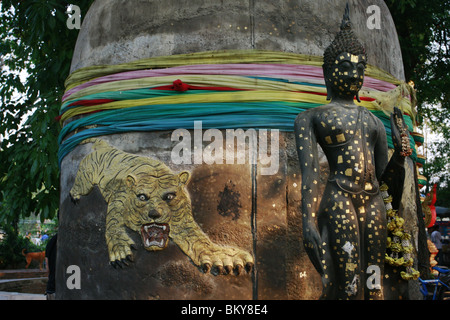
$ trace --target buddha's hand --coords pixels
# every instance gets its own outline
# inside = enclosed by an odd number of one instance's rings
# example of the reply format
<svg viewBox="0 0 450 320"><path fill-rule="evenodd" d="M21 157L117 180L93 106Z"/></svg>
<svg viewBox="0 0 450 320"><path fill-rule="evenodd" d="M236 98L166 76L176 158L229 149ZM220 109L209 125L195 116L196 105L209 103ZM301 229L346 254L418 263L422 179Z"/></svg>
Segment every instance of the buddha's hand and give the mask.
<svg viewBox="0 0 450 320"><path fill-rule="evenodd" d="M306 251L311 261L316 269L321 275L324 273L323 264L323 257L322 253L323 251L321 238L316 226L307 222L303 227L303 243Z"/></svg>

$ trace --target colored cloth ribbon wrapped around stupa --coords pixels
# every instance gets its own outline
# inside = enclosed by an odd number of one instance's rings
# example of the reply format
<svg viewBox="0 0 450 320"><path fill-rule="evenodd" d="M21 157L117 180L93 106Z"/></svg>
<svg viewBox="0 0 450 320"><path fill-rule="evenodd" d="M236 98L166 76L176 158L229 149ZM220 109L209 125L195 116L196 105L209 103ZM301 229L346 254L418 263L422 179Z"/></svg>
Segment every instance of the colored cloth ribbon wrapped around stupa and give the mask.
<svg viewBox="0 0 450 320"><path fill-rule="evenodd" d="M58 119L64 125L59 138L59 162L84 139L97 136L136 131L174 130L179 128L194 129L194 121L201 121L204 129L214 128L219 129L255 128L276 129L287 132L293 131L293 123L299 112L328 103L322 68L322 57L288 53L256 50L246 51L231 51L209 52L150 58L120 65L87 67L74 71L66 80L66 90ZM395 106L401 109L409 129L413 130L415 114L411 101L414 93L408 85L376 67L368 65L364 84L360 94L361 104L382 120L387 132L388 144L391 149L390 114ZM415 143L411 138L411 146L414 150ZM418 156L414 151L411 157Z"/></svg>

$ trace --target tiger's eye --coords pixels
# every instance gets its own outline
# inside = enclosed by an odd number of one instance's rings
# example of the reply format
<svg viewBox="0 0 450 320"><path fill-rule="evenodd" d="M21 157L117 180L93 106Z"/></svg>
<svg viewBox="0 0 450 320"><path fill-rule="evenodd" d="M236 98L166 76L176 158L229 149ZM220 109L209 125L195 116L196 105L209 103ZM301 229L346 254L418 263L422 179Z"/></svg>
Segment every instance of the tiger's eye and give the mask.
<svg viewBox="0 0 450 320"><path fill-rule="evenodd" d="M167 193L169 194L165 194L163 198L165 200L169 200L167 201L173 200L176 196L176 194L174 193Z"/></svg>
<svg viewBox="0 0 450 320"><path fill-rule="evenodd" d="M140 194L137 196L140 201L147 201L148 199L148 197L144 194Z"/></svg>

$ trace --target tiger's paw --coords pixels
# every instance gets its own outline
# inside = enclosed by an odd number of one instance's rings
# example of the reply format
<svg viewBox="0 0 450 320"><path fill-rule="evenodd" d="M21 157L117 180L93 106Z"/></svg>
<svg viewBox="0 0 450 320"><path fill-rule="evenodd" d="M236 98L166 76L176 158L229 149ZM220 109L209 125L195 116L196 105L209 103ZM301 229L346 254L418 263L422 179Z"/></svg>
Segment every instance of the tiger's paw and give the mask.
<svg viewBox="0 0 450 320"><path fill-rule="evenodd" d="M250 273L255 263L251 254L243 250L232 247L222 247L218 246L211 250L206 250L201 253L199 259L201 267L205 273L211 272L213 274L221 275L226 275L234 273L236 275L240 275L245 270Z"/></svg>
<svg viewBox="0 0 450 320"><path fill-rule="evenodd" d="M79 202L81 198L80 194L77 193L73 191L70 191L69 193L71 201L73 202L71 203L78 204L78 202Z"/></svg>
<svg viewBox="0 0 450 320"><path fill-rule="evenodd" d="M131 249L136 249L134 241L125 234L123 234L119 237L110 238L109 241L107 239L110 263L114 268L118 267L122 268L128 266L130 262L133 262L133 255Z"/></svg>

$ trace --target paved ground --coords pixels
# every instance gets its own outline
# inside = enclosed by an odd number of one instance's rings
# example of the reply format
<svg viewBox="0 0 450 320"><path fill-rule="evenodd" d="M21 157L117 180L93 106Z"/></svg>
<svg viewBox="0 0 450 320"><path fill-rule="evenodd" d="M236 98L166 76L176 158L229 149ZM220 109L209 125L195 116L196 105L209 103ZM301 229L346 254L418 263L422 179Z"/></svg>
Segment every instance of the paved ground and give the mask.
<svg viewBox="0 0 450 320"><path fill-rule="evenodd" d="M0 301L3 300L46 300L46 296L42 294L29 294L25 293L9 292L0 291Z"/></svg>
<svg viewBox="0 0 450 320"><path fill-rule="evenodd" d="M0 284L7 282L11 282L21 280L32 280L45 279L44 275L47 275L38 269L22 269L20 270L0 270ZM0 301L5 300L46 300L46 296L43 294L21 293L17 292L12 292L0 291ZM450 292L446 292L444 300L450 300Z"/></svg>
<svg viewBox="0 0 450 320"><path fill-rule="evenodd" d="M46 273L38 269L19 269L15 270L0 270L0 285L5 283L9 283L19 281L24 282L28 280L39 280L43 279L45 280L47 276ZM46 295L42 294L24 293L14 292L0 291L0 300L46 300Z"/></svg>

